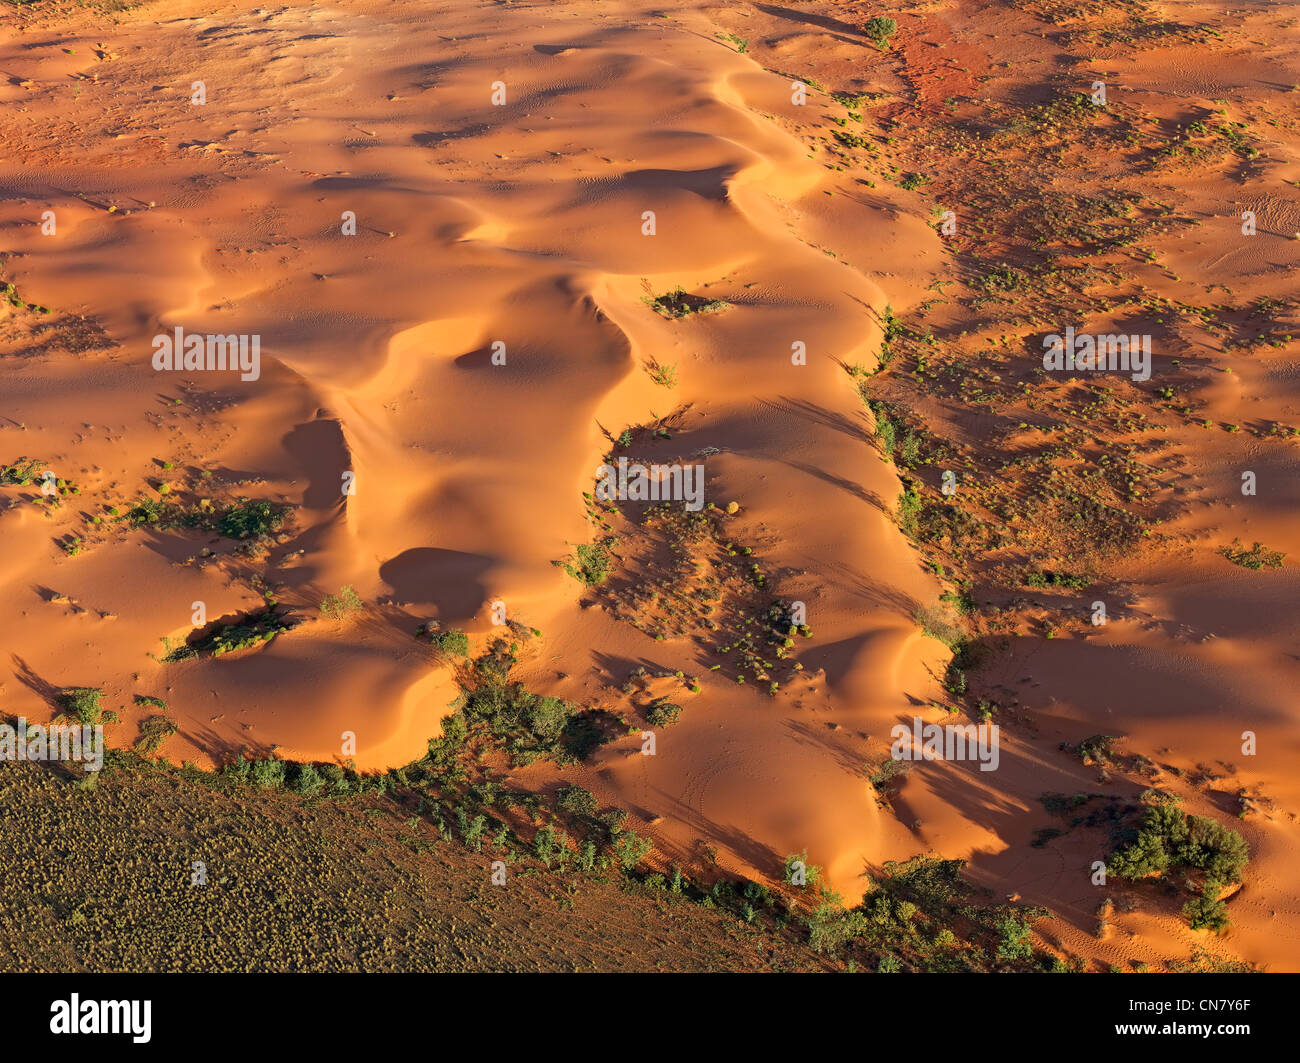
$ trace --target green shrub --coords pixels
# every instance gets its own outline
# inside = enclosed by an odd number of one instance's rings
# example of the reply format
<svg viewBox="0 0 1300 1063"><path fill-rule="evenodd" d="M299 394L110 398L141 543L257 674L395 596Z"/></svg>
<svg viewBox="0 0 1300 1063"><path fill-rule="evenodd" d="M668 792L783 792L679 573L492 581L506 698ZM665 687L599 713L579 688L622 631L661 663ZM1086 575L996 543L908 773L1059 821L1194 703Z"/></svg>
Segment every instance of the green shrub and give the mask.
<svg viewBox="0 0 1300 1063"><path fill-rule="evenodd" d="M327 619L341 619L362 609L364 604L351 586L344 586L337 595L325 595L320 604L320 611Z"/></svg>
<svg viewBox="0 0 1300 1063"><path fill-rule="evenodd" d="M0 465L0 485L7 486L25 486L36 482L40 477L40 473L43 463L36 459L29 459L25 457L19 457L16 462L6 465Z"/></svg>
<svg viewBox="0 0 1300 1063"><path fill-rule="evenodd" d="M804 881L799 888L816 888L820 880L822 869L818 866L809 864L807 850L786 856L784 863L783 881L788 884L796 885L794 881L797 864L802 864Z"/></svg>
<svg viewBox="0 0 1300 1063"><path fill-rule="evenodd" d="M626 871L630 870L636 866L648 855L652 848L652 842L641 838L632 831L625 831L620 835L613 846L621 868Z"/></svg>
<svg viewBox="0 0 1300 1063"><path fill-rule="evenodd" d="M999 958L1009 960L1027 960L1032 958L1031 930L1022 917L1013 913L1007 913L996 920L995 925L999 938L997 953Z"/></svg>
<svg viewBox="0 0 1300 1063"><path fill-rule="evenodd" d="M298 764L292 783L292 788L305 796L314 796L324 787L325 781L313 765L309 763Z"/></svg>
<svg viewBox="0 0 1300 1063"><path fill-rule="evenodd" d="M83 725L94 726L100 723L104 713L101 703L102 691L94 688L70 688L59 694L59 702L65 714L75 719Z"/></svg>
<svg viewBox="0 0 1300 1063"><path fill-rule="evenodd" d="M179 728L176 722L163 715L153 715L141 721L138 726L139 734L134 747L137 752L143 755L150 755L157 751L167 739L178 732Z"/></svg>
<svg viewBox="0 0 1300 1063"><path fill-rule="evenodd" d="M613 557L605 542L591 544L581 544L575 548L576 561L572 562L566 561L561 563L566 573L588 586L598 586L608 579L613 567Z"/></svg>
<svg viewBox="0 0 1300 1063"><path fill-rule="evenodd" d="M1153 790L1142 795L1147 807L1139 824L1136 838L1129 844L1113 853L1107 863L1108 873L1129 879L1163 876L1182 867L1203 873L1202 897L1184 907L1184 913L1195 928L1220 929L1228 923L1225 905L1218 898L1222 882L1238 882L1249 860L1249 847L1242 835L1209 818L1184 814L1176 797Z"/></svg>
<svg viewBox="0 0 1300 1063"><path fill-rule="evenodd" d="M1208 929L1216 932L1221 932L1230 926L1226 904L1215 896L1202 896L1193 899L1184 906L1182 913L1191 928L1195 930Z"/></svg>
<svg viewBox="0 0 1300 1063"><path fill-rule="evenodd" d="M580 786L570 785L561 789L557 796L557 806L562 809L574 815L585 816L592 816L596 813L598 805L593 793Z"/></svg>
<svg viewBox="0 0 1300 1063"><path fill-rule="evenodd" d="M279 531L285 521L285 507L263 500L253 501L243 501L227 510L218 523L217 529L222 536L234 539L258 539Z"/></svg>
<svg viewBox="0 0 1300 1063"><path fill-rule="evenodd" d="M682 710L679 704L669 702L664 698L656 698L646 710L646 719L652 726L661 727L670 725L676 722Z"/></svg>
<svg viewBox="0 0 1300 1063"><path fill-rule="evenodd" d="M252 781L259 787L270 789L280 789L284 783L286 768L285 762L272 757L252 762L251 771Z"/></svg>
<svg viewBox="0 0 1300 1063"><path fill-rule="evenodd" d="M1253 570L1258 570L1264 567L1278 568L1283 567L1284 553L1263 547L1257 540L1249 551L1244 549L1238 539L1234 539L1231 545L1219 548L1219 553L1234 564Z"/></svg>
<svg viewBox="0 0 1300 1063"><path fill-rule="evenodd" d="M1027 572L1024 578L1025 585L1038 588L1053 587L1060 587L1079 590L1089 586L1095 581L1085 576L1047 570Z"/></svg>
<svg viewBox="0 0 1300 1063"><path fill-rule="evenodd" d="M435 620L417 630L417 636L425 637L444 654L462 657L467 656L469 652L469 637L463 630L451 628L442 629Z"/></svg>
<svg viewBox="0 0 1300 1063"><path fill-rule="evenodd" d="M898 31L898 25L895 19L882 16L874 16L863 25L863 33L880 48L884 49L889 46L890 38Z"/></svg>

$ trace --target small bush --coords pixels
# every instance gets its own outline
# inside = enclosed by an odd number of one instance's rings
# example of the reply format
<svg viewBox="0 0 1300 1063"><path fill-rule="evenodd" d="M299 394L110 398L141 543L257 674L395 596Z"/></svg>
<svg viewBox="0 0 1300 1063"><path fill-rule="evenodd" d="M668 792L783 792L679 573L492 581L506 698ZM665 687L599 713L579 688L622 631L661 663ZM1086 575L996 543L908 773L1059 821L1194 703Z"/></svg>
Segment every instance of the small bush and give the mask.
<svg viewBox="0 0 1300 1063"><path fill-rule="evenodd" d="M1225 903L1216 896L1202 896L1189 901L1181 912L1191 928L1195 930L1208 929L1218 933L1228 928L1230 924Z"/></svg>
<svg viewBox="0 0 1300 1063"><path fill-rule="evenodd" d="M652 848L652 842L641 838L632 831L627 831L619 835L614 847L621 868L626 871L635 867L648 855Z"/></svg>
<svg viewBox="0 0 1300 1063"><path fill-rule="evenodd" d="M222 516L217 529L222 536L234 539L258 539L279 531L283 525L285 517L285 508L265 500L245 501L232 507Z"/></svg>
<svg viewBox="0 0 1300 1063"><path fill-rule="evenodd" d="M65 714L75 719L83 725L94 726L100 723L104 712L101 702L102 691L94 688L70 688L59 695L59 702Z"/></svg>
<svg viewBox="0 0 1300 1063"><path fill-rule="evenodd" d="M325 786L325 780L312 764L305 763L297 766L297 770L292 785L293 789L304 796L314 796Z"/></svg>
<svg viewBox="0 0 1300 1063"><path fill-rule="evenodd" d="M580 544L575 550L576 563L562 563L565 572L587 586L596 586L602 584L608 579L613 567L613 557L605 543Z"/></svg>
<svg viewBox="0 0 1300 1063"><path fill-rule="evenodd" d="M175 721L163 715L153 715L139 722L139 735L133 748L142 755L150 755L156 752L168 738L177 733L179 728Z"/></svg>
<svg viewBox="0 0 1300 1063"><path fill-rule="evenodd" d="M257 786L268 789L280 789L284 783L286 767L285 762L272 757L270 758L253 762L251 768L251 779Z"/></svg>
<svg viewBox="0 0 1300 1063"><path fill-rule="evenodd" d="M1235 539L1229 546L1221 547L1218 552L1227 559L1238 566L1254 570L1258 570L1265 567L1276 568L1283 567L1284 553L1263 547L1257 540L1250 550L1243 549L1239 539Z"/></svg>
<svg viewBox="0 0 1300 1063"><path fill-rule="evenodd" d="M898 25L895 19L882 16L874 16L863 25L863 33L881 49L889 48L890 38L898 31Z"/></svg>
<svg viewBox="0 0 1300 1063"><path fill-rule="evenodd" d="M462 657L467 656L469 652L469 641L468 636L463 630L451 628L443 629L434 621L425 625L417 631L417 635L425 637L444 654Z"/></svg>
<svg viewBox="0 0 1300 1063"><path fill-rule="evenodd" d="M646 710L646 719L652 726L661 727L670 725L676 722L682 710L679 704L669 702L663 698L656 698Z"/></svg>
<svg viewBox="0 0 1300 1063"><path fill-rule="evenodd" d="M557 806L562 809L574 815L585 816L593 816L597 810L597 802L593 793L580 786L572 785L560 790L557 797Z"/></svg>
<svg viewBox="0 0 1300 1063"><path fill-rule="evenodd" d="M344 586L337 595L325 595L320 604L320 611L323 616L329 619L340 619L359 611L363 608L363 602L351 586Z"/></svg>

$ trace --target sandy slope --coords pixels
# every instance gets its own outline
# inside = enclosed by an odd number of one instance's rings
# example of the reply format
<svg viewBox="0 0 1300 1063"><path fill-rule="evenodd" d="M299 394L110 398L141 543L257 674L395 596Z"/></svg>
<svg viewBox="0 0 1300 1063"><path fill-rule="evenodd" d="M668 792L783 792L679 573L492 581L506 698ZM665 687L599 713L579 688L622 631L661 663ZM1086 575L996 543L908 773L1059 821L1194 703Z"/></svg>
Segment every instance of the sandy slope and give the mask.
<svg viewBox="0 0 1300 1063"><path fill-rule="evenodd" d="M3 711L42 718L57 687L101 685L133 734L132 694L164 697L182 726L168 754L193 760L247 747L332 760L344 732L356 732L360 767L384 767L420 756L456 689L410 632L429 617L488 636L492 601L544 635L525 667L532 688L620 709L618 687L636 666L701 675L703 688L649 758L629 736L566 773L643 818L665 856L691 858L712 844L724 866L775 877L786 854L806 849L850 899L865 865L926 851L969 858L991 887L1065 912L1068 944L1085 952L1095 896L1086 869L1102 852L1029 849L1040 792L1088 789L1088 773L1055 753L1059 741L1112 729L1146 752L1173 746L1177 764L1225 762L1243 726L1271 729L1241 786L1267 789L1280 813L1250 836L1262 871L1236 915L1239 953L1284 968L1300 962L1294 891L1297 727L1294 699L1294 582L1171 560L1168 573L1136 572L1128 612L1101 637L1053 643L999 665L1036 727L1005 733L999 772L936 765L913 774L893 812L881 809L860 770L895 722L934 698L947 652L911 619L942 590L891 520L898 478L869 442L870 424L841 363L873 364L883 306L914 307L946 263L921 199L893 187L869 188L817 160L805 137L827 133L825 94L794 107L787 70L850 88L899 84L896 64L866 62L850 6L833 16L760 5L696 13L687 5L343 2L267 5L163 0L121 15L23 13L0 22L0 247L23 298L53 308L57 329L19 313L0 320L0 461L35 454L83 491L50 518L20 488L1 489L0 609L7 620ZM814 636L799 652L809 677L776 699L713 676L690 641L657 642L599 609L553 562L590 535L581 500L612 435L680 410L674 454L706 463L708 500L740 503L735 537L756 547L784 599L806 601ZM227 540L106 527L70 558L55 540L85 527L82 517L206 470L214 491L293 502L295 519L264 561L238 556ZM216 619L258 606L257 573L307 622L263 649L226 659L159 665L160 636L184 637L196 600ZM917 14L907 55L933 108L991 66L992 33L961 29L984 5L933 5ZM189 331L261 334L264 371L255 383L152 371L150 337L180 324ZM1194 510L1184 531L1296 549L1293 497L1277 492L1252 515ZM1219 400L1226 421L1295 408L1294 391L1250 367ZM1131 87L1207 96L1232 89L1176 54ZM644 284L727 300L727 311L673 323L643 305ZM1176 251L1241 285L1295 259L1261 240L1258 259L1214 258L1209 248ZM1182 955L1195 940L1172 912L1139 929L1147 955ZM361 619L318 620L318 601L348 583L368 602ZM1261 207L1261 227L1294 228L1295 201L1273 197ZM763 40L760 60L716 39L720 28ZM98 321L105 335L74 343L76 314ZM655 385L644 366L675 364L677 387ZM1218 462L1190 442L1184 461L1202 471ZM1258 466L1293 484L1294 458ZM518 776L547 787L556 770L537 765ZM41 211L56 211L58 235L41 235ZM953 45L942 61L922 46L928 37ZM356 212L357 235L340 234L345 211ZM806 344L808 365L791 365L793 343ZM656 235L642 235L643 211L656 212ZM1238 87L1265 76L1237 69Z"/></svg>

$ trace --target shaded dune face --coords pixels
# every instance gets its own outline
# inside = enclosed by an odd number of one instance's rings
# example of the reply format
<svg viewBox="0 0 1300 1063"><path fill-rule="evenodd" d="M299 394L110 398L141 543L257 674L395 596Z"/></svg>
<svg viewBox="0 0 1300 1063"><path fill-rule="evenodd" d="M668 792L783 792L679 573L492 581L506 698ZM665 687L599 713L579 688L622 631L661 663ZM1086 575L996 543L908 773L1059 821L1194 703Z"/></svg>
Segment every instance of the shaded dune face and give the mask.
<svg viewBox="0 0 1300 1063"><path fill-rule="evenodd" d="M903 253L884 213L847 199L832 208L861 269L850 268L799 233L806 205L821 197L825 171L770 114L793 114L789 81L682 27L598 28L536 9L504 12L510 32L483 34L477 12L449 10L430 22L385 5L232 10L220 16L175 3L154 8L148 48L116 46L115 84L56 139L57 86L41 78L33 90L43 154L0 176L25 190L0 215L27 296L98 318L118 346L82 362L70 409L53 398L71 359L41 358L13 396L28 425L23 448L73 470L96 500L128 500L173 469L211 469L246 495L292 502L295 514L267 559L281 602L305 623L255 652L162 665L147 656L162 635L184 639L195 600L213 617L237 617L260 607L247 577L265 570L211 537L132 530L65 562L27 514L3 514L14 549L1 591L6 609L28 616L11 651L48 688L93 682L129 705L131 693L162 693L180 722L187 755L218 758L240 748L336 760L343 732L356 733L359 767L387 767L419 756L455 697L454 681L410 636L428 618L489 636L492 602L544 634L542 649L523 664L529 686L598 704L638 664L705 675L687 719L652 759L627 740L605 747L583 772L602 797L647 818L664 849L688 857L707 841L731 864L777 875L787 851L815 850L833 882L854 891L866 857L907 833L880 813L846 738L883 728L931 688L942 649L917 637L910 614L939 593L888 517L897 482L869 444L869 426L840 363L872 360L884 294L869 278L878 244L895 272L927 279L937 262L937 239L920 225ZM591 537L582 504L612 433L683 411L680 458L706 452L706 499L743 504L735 534L758 541L786 599L806 599L814 633L803 692L775 699L709 676L706 651L691 639L662 644L580 601L578 586L552 563ZM257 381L154 373L150 338L179 326L192 333L259 334L263 361ZM732 304L725 314L674 323L652 313L643 296L678 287ZM348 584L369 604L360 621L317 620L319 597ZM43 565L77 612L42 605L20 573ZM36 679L11 692L10 711L45 712ZM30 221L46 205L60 217L57 237L43 238ZM674 364L676 388L651 383L645 365ZM188 86L202 80L208 102L192 106ZM65 180L32 180L37 162Z"/></svg>

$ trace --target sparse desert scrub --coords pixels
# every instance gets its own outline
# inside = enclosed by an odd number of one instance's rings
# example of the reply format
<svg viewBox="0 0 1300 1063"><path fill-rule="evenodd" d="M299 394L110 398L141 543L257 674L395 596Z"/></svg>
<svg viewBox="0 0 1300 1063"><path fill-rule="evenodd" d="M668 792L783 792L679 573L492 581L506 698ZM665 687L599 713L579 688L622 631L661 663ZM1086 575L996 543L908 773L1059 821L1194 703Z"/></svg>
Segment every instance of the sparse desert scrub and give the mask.
<svg viewBox="0 0 1300 1063"><path fill-rule="evenodd" d="M273 607L247 614L227 624L220 624L198 637L193 636L175 646L169 637L162 637L164 646L163 663L173 663L205 655L215 658L270 642L276 636L292 629L297 624L293 618Z"/></svg>
<svg viewBox="0 0 1300 1063"><path fill-rule="evenodd" d="M1285 557L1284 553L1263 547L1257 540L1250 549L1244 548L1239 539L1234 539L1230 545L1219 548L1218 552L1225 558L1238 566L1254 570L1265 568L1281 568Z"/></svg>
<svg viewBox="0 0 1300 1063"><path fill-rule="evenodd" d="M689 293L680 286L670 292L656 295L648 285L644 286L647 294L643 298L643 302L658 314L669 319L678 320L698 314L711 314L728 308L731 304L724 300L707 298Z"/></svg>
<svg viewBox="0 0 1300 1063"><path fill-rule="evenodd" d="M610 548L614 540L610 537L601 541L589 544L580 544L576 547L572 558L556 563L562 567L566 573L585 585L591 587L598 586L607 580L613 568L614 558Z"/></svg>
<svg viewBox="0 0 1300 1063"><path fill-rule="evenodd" d="M104 722L117 722L117 714L102 707L103 692L97 688L85 687L72 687L62 692L58 698L62 716L88 726L94 726Z"/></svg>
<svg viewBox="0 0 1300 1063"><path fill-rule="evenodd" d="M1184 813L1176 796L1149 789L1143 794L1144 811L1137 827L1129 830L1131 840L1113 852L1107 862L1108 873L1129 880L1164 879L1182 871L1187 888L1200 893L1184 907L1184 914L1194 929L1222 930L1229 925L1226 905L1219 898L1224 884L1239 882L1250 858L1249 847L1241 835L1210 818Z"/></svg>
<svg viewBox="0 0 1300 1063"><path fill-rule="evenodd" d="M358 612L364 608L364 604L353 588L349 586L344 586L337 595L327 595L323 597L319 607L321 615L325 618L335 620L345 618Z"/></svg>
<svg viewBox="0 0 1300 1063"><path fill-rule="evenodd" d="M134 746L135 750L142 755L148 756L158 751L166 740L179 731L179 726L175 721L164 715L156 714L141 720L138 726L139 733Z"/></svg>

